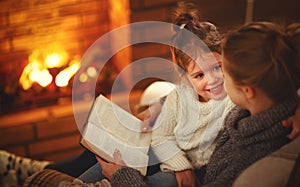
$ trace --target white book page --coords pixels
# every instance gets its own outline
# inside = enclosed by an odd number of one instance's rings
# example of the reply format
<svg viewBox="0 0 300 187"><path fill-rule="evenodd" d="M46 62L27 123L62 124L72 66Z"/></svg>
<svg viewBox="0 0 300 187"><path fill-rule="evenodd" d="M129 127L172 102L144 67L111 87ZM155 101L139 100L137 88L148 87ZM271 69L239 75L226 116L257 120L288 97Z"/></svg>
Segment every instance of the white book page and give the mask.
<svg viewBox="0 0 300 187"><path fill-rule="evenodd" d="M113 154L115 149L119 149L121 153L123 161L129 166L140 170L142 174L145 174L148 162L148 152L151 140L151 132L145 133L141 133L141 126L142 122L134 116L126 111L103 96L99 96L96 100L91 112L83 135L82 144L95 153L101 157L109 161L113 162Z"/></svg>

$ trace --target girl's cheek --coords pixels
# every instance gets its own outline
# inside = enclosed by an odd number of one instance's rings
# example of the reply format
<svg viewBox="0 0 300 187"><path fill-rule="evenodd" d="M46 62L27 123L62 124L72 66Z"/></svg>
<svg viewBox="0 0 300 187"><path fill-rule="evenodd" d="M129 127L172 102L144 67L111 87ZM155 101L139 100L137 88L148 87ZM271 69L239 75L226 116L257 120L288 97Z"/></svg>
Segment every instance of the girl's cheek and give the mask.
<svg viewBox="0 0 300 187"><path fill-rule="evenodd" d="M224 75L222 71L220 71L216 73L216 76L219 78L224 79Z"/></svg>

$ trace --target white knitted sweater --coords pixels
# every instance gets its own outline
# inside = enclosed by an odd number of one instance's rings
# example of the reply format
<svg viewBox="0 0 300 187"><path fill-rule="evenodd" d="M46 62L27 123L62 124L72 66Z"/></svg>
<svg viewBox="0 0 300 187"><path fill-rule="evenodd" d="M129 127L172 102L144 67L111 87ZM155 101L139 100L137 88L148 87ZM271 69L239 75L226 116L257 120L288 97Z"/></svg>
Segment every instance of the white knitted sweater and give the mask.
<svg viewBox="0 0 300 187"><path fill-rule="evenodd" d="M215 140L220 130L223 129L223 120L227 113L232 109L234 105L228 97L220 101L211 100L208 102L199 102L198 97L194 92L192 88L188 86L178 86L174 91L169 94L166 100L161 113L158 118L154 126L152 134L152 141L151 145L155 154L161 162L161 171L181 171L187 169L194 169L199 168L207 163L215 147Z"/></svg>

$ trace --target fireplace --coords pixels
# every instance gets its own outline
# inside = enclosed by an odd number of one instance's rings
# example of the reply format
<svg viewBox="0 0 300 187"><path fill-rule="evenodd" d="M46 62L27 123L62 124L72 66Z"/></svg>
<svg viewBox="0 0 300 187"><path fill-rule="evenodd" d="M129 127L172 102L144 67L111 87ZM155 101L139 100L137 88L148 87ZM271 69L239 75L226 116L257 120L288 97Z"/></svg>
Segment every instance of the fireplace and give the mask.
<svg viewBox="0 0 300 187"><path fill-rule="evenodd" d="M56 105L62 102L67 102L71 101L72 84L75 73L80 73L80 81L83 83L95 75L95 70L92 66L79 72L80 64L80 60L91 44L96 41L99 37L112 29L130 22L129 0L72 0L40 1L42 0L30 1L30 0L18 2L18 6L15 6L16 1L5 0L0 2L2 8L0 18L2 23L1 34L4 45L1 45L1 67L0 72L3 77L0 81L1 91L0 100L1 104L0 115L10 113L51 105ZM118 70L130 63L131 53L128 49L125 54L118 54L107 63L99 77L99 82L102 86L96 88L95 93L101 93L108 94L112 81L116 76ZM108 50L104 45L103 51L98 51L100 55ZM122 63L116 63L117 59L122 57ZM130 75L124 84L130 80ZM98 63L96 59L94 63Z"/></svg>

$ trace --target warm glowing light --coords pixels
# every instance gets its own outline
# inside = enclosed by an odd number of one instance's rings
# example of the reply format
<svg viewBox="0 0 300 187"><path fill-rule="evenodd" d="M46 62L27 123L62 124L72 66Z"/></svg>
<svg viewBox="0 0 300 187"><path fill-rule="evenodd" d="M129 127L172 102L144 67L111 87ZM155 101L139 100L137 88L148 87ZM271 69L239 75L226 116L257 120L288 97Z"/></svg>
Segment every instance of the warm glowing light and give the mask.
<svg viewBox="0 0 300 187"><path fill-rule="evenodd" d="M28 64L24 69L20 77L19 81L24 90L27 90L31 88L34 82L36 82L43 87L45 87L51 83L53 79L52 75L48 71L49 68L58 68L65 67L69 62L69 66L63 70L56 76L55 81L56 85L62 87L67 86L70 80L78 70L80 68L80 64L79 57L75 56L71 63L68 58L68 54L67 53L62 46L56 43L54 43L47 46L42 49L37 49L32 52L28 59Z"/></svg>
<svg viewBox="0 0 300 187"><path fill-rule="evenodd" d="M63 87L67 86L71 77L70 76L68 73L69 72L63 71L62 71L56 76L55 80L55 84L59 87Z"/></svg>
<svg viewBox="0 0 300 187"><path fill-rule="evenodd" d="M75 60L74 59L71 63L70 67L69 65L70 69L71 70L69 70L73 75L77 72L80 67L80 62Z"/></svg>
<svg viewBox="0 0 300 187"><path fill-rule="evenodd" d="M40 68L40 64L36 61L32 61L34 62L27 64L22 73L20 77L19 81L22 86L24 90L28 90L32 86L33 82L35 82L34 74L36 74L37 70L38 72ZM32 72L32 76L31 74Z"/></svg>
<svg viewBox="0 0 300 187"><path fill-rule="evenodd" d="M37 81L40 77L39 78L40 72L40 70L38 69L34 69L30 72L29 76L30 80L35 81Z"/></svg>
<svg viewBox="0 0 300 187"><path fill-rule="evenodd" d="M27 79L22 82L22 86L24 90L29 90L27 89L31 88L32 84L32 81L31 81Z"/></svg>
<svg viewBox="0 0 300 187"><path fill-rule="evenodd" d="M88 77L86 73L82 73L79 77L80 82L84 83L85 82L88 80Z"/></svg>
<svg viewBox="0 0 300 187"><path fill-rule="evenodd" d="M24 69L20 78L19 81L25 91L32 87L33 82L36 82L43 87L45 87L51 83L53 79L52 75L51 75L47 69L42 69L42 65L37 61L33 61L33 62L28 64Z"/></svg>
<svg viewBox="0 0 300 187"><path fill-rule="evenodd" d="M53 78L51 74L50 74L48 70L43 70L42 72L41 70L40 79L35 81L38 82L42 87L46 87L47 86L52 82Z"/></svg>
<svg viewBox="0 0 300 187"><path fill-rule="evenodd" d="M93 67L88 67L87 69L87 73L89 77L96 77L97 73L96 69Z"/></svg>
<svg viewBox="0 0 300 187"><path fill-rule="evenodd" d="M52 44L42 50L41 49L41 54L44 58L44 62L46 67L49 68L58 68L63 66L67 64L68 62L68 55L63 46L56 43Z"/></svg>
<svg viewBox="0 0 300 187"><path fill-rule="evenodd" d="M36 82L43 87L45 87L51 83L53 78L52 77L52 76L47 69L45 69L41 71L37 69L35 69L30 73L29 77L32 82Z"/></svg>
<svg viewBox="0 0 300 187"><path fill-rule="evenodd" d="M52 54L51 54L47 56L46 57L45 62L47 67L51 68L55 67L59 67L60 66L61 58L58 54L54 53Z"/></svg>
<svg viewBox="0 0 300 187"><path fill-rule="evenodd" d="M55 80L55 84L60 87L64 87L68 85L69 81L76 72L78 71L79 67L79 62L77 61L73 61L71 62L75 64L73 64L63 70L56 76Z"/></svg>

